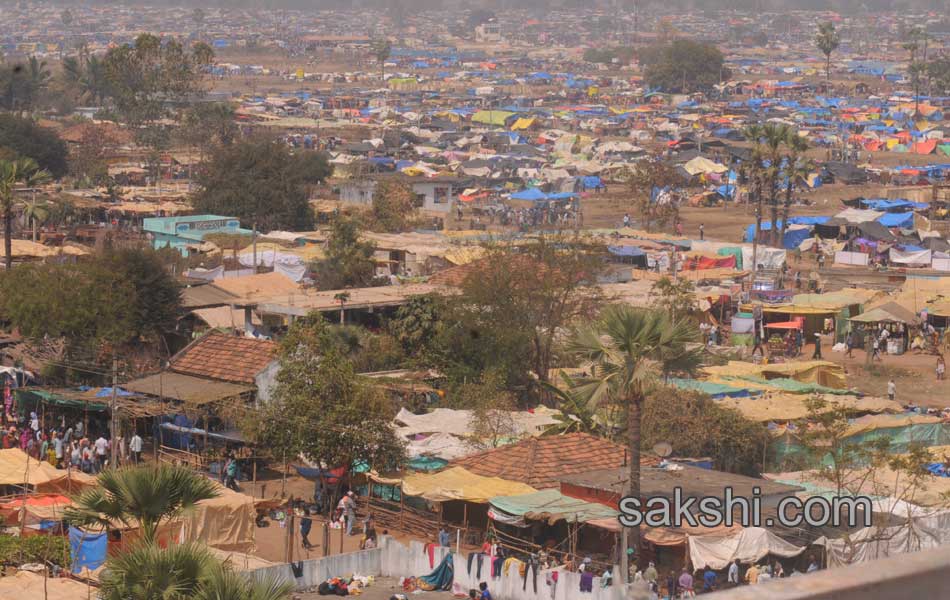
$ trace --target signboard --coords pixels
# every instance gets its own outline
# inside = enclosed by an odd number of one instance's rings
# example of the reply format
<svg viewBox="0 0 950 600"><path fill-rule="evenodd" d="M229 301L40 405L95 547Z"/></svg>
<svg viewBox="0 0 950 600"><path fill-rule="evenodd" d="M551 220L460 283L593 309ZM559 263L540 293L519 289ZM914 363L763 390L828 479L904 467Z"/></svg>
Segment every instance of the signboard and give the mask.
<svg viewBox="0 0 950 600"><path fill-rule="evenodd" d="M836 251L834 261L837 264L841 264L861 266L867 266L869 261L869 255L865 253L840 251Z"/></svg>
<svg viewBox="0 0 950 600"><path fill-rule="evenodd" d="M239 221L235 219L216 219L211 220L184 222L180 222L176 224L176 231L180 232L193 231L211 231L221 229L237 229L239 226Z"/></svg>

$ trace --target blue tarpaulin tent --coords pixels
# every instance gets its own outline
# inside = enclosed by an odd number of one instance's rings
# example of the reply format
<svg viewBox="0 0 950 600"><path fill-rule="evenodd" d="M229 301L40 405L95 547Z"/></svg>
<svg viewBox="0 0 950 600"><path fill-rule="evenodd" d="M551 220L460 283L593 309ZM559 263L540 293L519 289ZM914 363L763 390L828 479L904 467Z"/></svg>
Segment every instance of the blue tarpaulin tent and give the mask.
<svg viewBox="0 0 950 600"><path fill-rule="evenodd" d="M522 200L539 201L547 199L547 194L537 188L527 188L527 189L511 194L511 198L517 200Z"/></svg>
<svg viewBox="0 0 950 600"><path fill-rule="evenodd" d="M108 537L106 532L95 534L70 526L68 534L72 559L71 570L73 574L80 574L84 568L94 571L105 563L107 556Z"/></svg>
<svg viewBox="0 0 950 600"><path fill-rule="evenodd" d="M878 222L886 227L890 227L909 228L913 226L913 222L914 212L905 212L903 213L887 213L878 218L877 221Z"/></svg>

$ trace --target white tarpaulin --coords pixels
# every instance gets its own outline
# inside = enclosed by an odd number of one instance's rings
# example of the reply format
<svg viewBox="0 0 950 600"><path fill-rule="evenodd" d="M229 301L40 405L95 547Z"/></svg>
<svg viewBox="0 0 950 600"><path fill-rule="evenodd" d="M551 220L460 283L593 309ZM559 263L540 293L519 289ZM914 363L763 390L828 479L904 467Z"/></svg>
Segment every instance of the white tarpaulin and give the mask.
<svg viewBox="0 0 950 600"><path fill-rule="evenodd" d="M829 567L834 567L869 561L890 556L929 549L950 543L950 511L945 511L934 515L912 519L905 524L884 528L872 527L863 529L852 534L846 538L834 539L823 537L816 540L814 544L825 546Z"/></svg>
<svg viewBox="0 0 950 600"><path fill-rule="evenodd" d="M755 322L753 318L741 317L733 315L731 322L731 329L732 333L752 333L754 330Z"/></svg>
<svg viewBox="0 0 950 600"><path fill-rule="evenodd" d="M705 158L701 156L697 156L687 162L683 166L684 170L690 175L715 173L719 174L727 172L730 168Z"/></svg>
<svg viewBox="0 0 950 600"><path fill-rule="evenodd" d="M889 252L890 262L898 264L930 267L932 259L932 250L908 251L902 251L892 247Z"/></svg>
<svg viewBox="0 0 950 600"><path fill-rule="evenodd" d="M763 528L743 528L738 534L726 537L714 536L689 536L688 541L691 562L695 570L710 566L716 570L725 568L736 559L744 563L756 562L767 555L772 555L787 558L801 554L806 549L789 543Z"/></svg>
<svg viewBox="0 0 950 600"><path fill-rule="evenodd" d="M858 224L871 221L875 221L885 213L877 211L851 208L847 208L833 217L836 219L841 219L853 224Z"/></svg>
<svg viewBox="0 0 950 600"><path fill-rule="evenodd" d="M950 259L946 258L940 258L934 257L932 261L932 267L934 270L950 272Z"/></svg>
<svg viewBox="0 0 950 600"><path fill-rule="evenodd" d="M424 455L435 457L450 461L458 458L462 458L480 451L481 449L448 433L440 432L431 435L421 440L413 440L409 442L407 449L408 456L412 458Z"/></svg>
<svg viewBox="0 0 950 600"><path fill-rule="evenodd" d="M867 266L869 262L869 255L865 253L856 252L836 251L834 258L834 263L839 264L862 266Z"/></svg>
<svg viewBox="0 0 950 600"><path fill-rule="evenodd" d="M441 408L437 408L426 414L416 415L402 408L395 418L396 425L395 429L397 434L404 437L424 433L435 433L440 432L449 434L459 437L469 437L472 432L472 411ZM549 426L559 422L554 417L557 411L540 406L532 412L524 411L511 411L511 415L517 435L540 435Z"/></svg>
<svg viewBox="0 0 950 600"><path fill-rule="evenodd" d="M786 250L759 246L756 255L756 261L762 268L769 269L779 269L786 259ZM744 245L742 248L742 265L744 270L750 270L754 267L753 258L753 247Z"/></svg>

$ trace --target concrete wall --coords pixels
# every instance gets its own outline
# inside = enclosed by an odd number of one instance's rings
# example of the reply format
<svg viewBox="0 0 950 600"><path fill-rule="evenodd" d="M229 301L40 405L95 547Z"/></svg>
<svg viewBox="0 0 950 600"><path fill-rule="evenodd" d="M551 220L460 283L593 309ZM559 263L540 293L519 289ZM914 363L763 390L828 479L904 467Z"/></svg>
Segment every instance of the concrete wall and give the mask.
<svg viewBox="0 0 950 600"><path fill-rule="evenodd" d="M258 569L251 572L252 576L258 579L272 579L292 583L297 591L317 586L330 577L349 575L353 574L378 576L380 574L383 550L378 548L376 549L334 555L319 559L302 561L295 563L299 577L295 575L294 568L289 564L284 564Z"/></svg>

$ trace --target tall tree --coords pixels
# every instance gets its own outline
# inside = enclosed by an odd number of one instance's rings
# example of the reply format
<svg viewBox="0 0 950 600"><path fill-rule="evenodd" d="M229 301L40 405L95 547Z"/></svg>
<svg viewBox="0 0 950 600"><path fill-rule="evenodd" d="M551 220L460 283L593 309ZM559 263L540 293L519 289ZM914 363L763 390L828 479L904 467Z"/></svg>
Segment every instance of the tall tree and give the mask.
<svg viewBox="0 0 950 600"><path fill-rule="evenodd" d="M17 112L24 111L32 111L40 100L42 94L50 84L51 73L45 60L41 60L35 56L30 56L25 63L21 62L2 65L0 69L0 106L8 110Z"/></svg>
<svg viewBox="0 0 950 600"><path fill-rule="evenodd" d="M818 48L826 58L826 79L830 81L830 68L831 56L838 48L840 44L840 37L833 22L821 22L818 27L815 39L815 43Z"/></svg>
<svg viewBox="0 0 950 600"><path fill-rule="evenodd" d="M388 398L357 375L350 359L322 315L315 313L296 320L281 343L279 353L280 368L272 402L263 407L263 417L257 413L250 415L245 426L249 434L280 459L292 458L302 453L312 461L332 468L340 466L350 467L356 461L364 461L373 469L384 471L398 468L405 459L405 447L390 425L394 414Z"/></svg>
<svg viewBox="0 0 950 600"><path fill-rule="evenodd" d="M508 385L532 386L549 381L556 354L555 341L564 329L578 321L593 317L602 300L595 285L604 265L604 248L588 243L579 237L554 236L540 238L535 242L518 246L500 244L487 246L485 257L473 265L460 287L462 292L455 300L457 304L453 319L459 319L463 336L477 331L475 343L486 343L487 338L509 339L517 344L513 348L526 344L512 364L506 366L512 370Z"/></svg>
<svg viewBox="0 0 950 600"><path fill-rule="evenodd" d="M566 344L566 350L584 364L590 364L590 376L578 378L573 391L594 407L612 403L624 405L627 413L627 440L630 459L626 495L640 499L641 424L643 408L647 392L660 376L681 369L688 369L695 365L695 354L689 347L696 339L696 329L686 322L673 320L668 313L660 310L635 308L628 305L609 306L597 321L575 329ZM628 545L639 557L640 543L640 528L635 527Z"/></svg>
<svg viewBox="0 0 950 600"><path fill-rule="evenodd" d="M123 122L135 131L144 143L155 141L153 127L159 120L170 114L169 103L185 100L192 94L198 91L204 67L213 55L204 43L197 43L190 53L178 40L166 39L146 33L137 37L133 44L111 48L104 58L104 69L108 82L108 87L116 112Z"/></svg>
<svg viewBox="0 0 950 600"><path fill-rule="evenodd" d="M314 278L319 288L332 290L348 288L369 287L376 283L375 264L373 257L376 246L371 242L361 239L359 226L355 220L339 216L333 223L329 234L325 257L315 263L312 268Z"/></svg>
<svg viewBox="0 0 950 600"><path fill-rule="evenodd" d="M68 167L67 159L68 151L65 143L53 129L40 126L32 119L20 117L12 114L0 114L0 149L5 149L15 158L28 158L34 160L40 168L46 170L54 177L59 178L66 174Z"/></svg>
<svg viewBox="0 0 950 600"><path fill-rule="evenodd" d="M649 86L673 93L687 93L695 91L706 91L730 76L730 72L724 65L724 56L716 46L687 39L677 39L669 44L649 47L641 50L640 61L644 68L644 78Z"/></svg>
<svg viewBox="0 0 950 600"><path fill-rule="evenodd" d="M5 264L8 271L12 268L12 226L14 214L16 188L21 185L30 186L39 181L44 180L49 176L48 172L41 170L35 160L28 158L12 160L0 160L0 208L3 212L4 232L4 250Z"/></svg>
<svg viewBox="0 0 950 600"><path fill-rule="evenodd" d="M656 156L652 158L637 161L629 172L628 183L634 198L634 205L640 218L641 224L646 231L652 231L654 226L664 227L679 216L679 204L674 191L685 182L673 166L663 161L661 157Z"/></svg>
<svg viewBox="0 0 950 600"><path fill-rule="evenodd" d="M371 52L379 65L381 75L381 79L385 79L385 63L391 55L392 47L391 43L388 39L382 38L376 38L371 43Z"/></svg>
<svg viewBox="0 0 950 600"><path fill-rule="evenodd" d="M790 128L786 142L788 153L785 160L783 172L785 179L785 195L783 209L781 232L779 236L779 243L784 243L785 234L788 228L794 185L799 181L804 181L816 168L815 162L803 156L809 147L808 140L800 135L797 129Z"/></svg>
<svg viewBox="0 0 950 600"><path fill-rule="evenodd" d="M219 148L200 168L196 180L200 190L192 200L197 211L238 217L247 228L255 224L260 229L278 229L305 230L313 226L313 212L309 204L308 186L329 176L333 171L324 154L311 151L292 153L286 144L276 140L254 138L233 143Z"/></svg>
<svg viewBox="0 0 950 600"><path fill-rule="evenodd" d="M907 69L914 91L915 109L913 117L916 119L919 114L919 100L920 94L921 76L927 72L927 65L926 56L921 60L919 54L921 51L921 46L923 43L923 51L926 52L928 37L925 31L919 27L916 26L909 29L902 44L903 49L907 50L909 54L909 60Z"/></svg>

